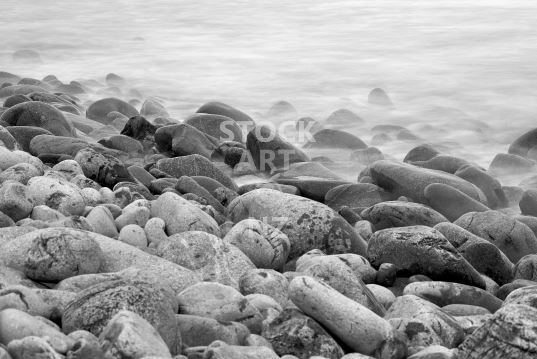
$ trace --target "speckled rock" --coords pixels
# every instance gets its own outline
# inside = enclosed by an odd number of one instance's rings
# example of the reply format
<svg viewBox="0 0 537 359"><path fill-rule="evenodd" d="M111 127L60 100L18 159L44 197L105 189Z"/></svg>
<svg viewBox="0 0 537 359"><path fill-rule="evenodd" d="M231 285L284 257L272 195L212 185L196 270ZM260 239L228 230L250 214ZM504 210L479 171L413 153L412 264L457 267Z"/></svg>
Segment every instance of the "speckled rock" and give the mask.
<svg viewBox="0 0 537 359"><path fill-rule="evenodd" d="M362 211L360 215L362 218L371 222L376 230L395 227L402 227L420 225L432 227L439 223L448 221L442 214L422 204L399 201L388 201L376 204Z"/></svg>
<svg viewBox="0 0 537 359"><path fill-rule="evenodd" d="M234 223L247 218L254 218L265 221L278 229L287 235L291 243L289 259L294 259L314 248L318 248L329 254L351 252L359 254L365 254L366 248L365 242L343 218L327 206L305 198L269 189L258 189L249 192L235 199L228 207L229 216Z"/></svg>

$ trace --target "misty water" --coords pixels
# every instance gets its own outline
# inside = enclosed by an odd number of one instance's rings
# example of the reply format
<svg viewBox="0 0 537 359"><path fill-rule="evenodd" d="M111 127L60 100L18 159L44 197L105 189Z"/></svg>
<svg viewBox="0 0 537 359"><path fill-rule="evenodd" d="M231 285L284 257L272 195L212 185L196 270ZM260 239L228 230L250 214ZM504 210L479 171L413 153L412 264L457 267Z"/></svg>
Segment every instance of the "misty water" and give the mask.
<svg viewBox="0 0 537 359"><path fill-rule="evenodd" d="M365 125L347 126L346 130L369 142L373 134L369 129L378 124L402 124L424 140L441 146L445 152L463 157L486 168L496 153L506 152L509 142L536 125L537 103L537 25L537 2L516 0L494 1L344 1L294 0L250 1L104 0L39 2L35 0L1 0L3 17L0 56L1 70L28 77L41 78L52 73L65 82L75 79L95 79L103 83L106 73L115 72L128 80L128 88L138 88L144 96L160 98L173 118L181 121L206 101L218 100L239 108L261 122L274 102L285 99L295 106L300 116L310 116L322 122L333 111L343 107L354 111L366 121ZM375 86L385 89L396 106L394 111L367 105L367 94ZM325 151L327 155L342 163L336 170L345 177L355 179L361 167L348 161L349 152ZM16 64L11 57L17 49L33 49L40 53L43 65ZM388 155L400 160L415 142L394 141L378 147ZM92 95L92 99L105 96Z"/></svg>

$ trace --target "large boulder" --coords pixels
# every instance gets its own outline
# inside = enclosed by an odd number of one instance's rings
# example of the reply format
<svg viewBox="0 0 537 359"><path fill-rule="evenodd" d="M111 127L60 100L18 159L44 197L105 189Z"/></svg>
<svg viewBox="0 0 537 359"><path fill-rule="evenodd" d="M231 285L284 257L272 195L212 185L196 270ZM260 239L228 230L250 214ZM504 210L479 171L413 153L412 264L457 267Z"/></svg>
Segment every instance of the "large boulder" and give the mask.
<svg viewBox="0 0 537 359"><path fill-rule="evenodd" d="M232 221L237 222L247 218L253 218L265 221L287 235L291 243L289 259L295 259L312 249L318 248L329 254L352 252L358 254L364 255L366 250L366 243L345 220L330 208L320 203L301 197L269 189L257 189L246 193L232 201L228 208L229 215Z"/></svg>
<svg viewBox="0 0 537 359"><path fill-rule="evenodd" d="M31 101L18 104L10 108L1 114L0 119L0 124L4 124L7 126L30 126L39 127L49 131L55 135L61 136L76 137L76 131L72 124L62 113L54 107L45 103L37 101Z"/></svg>
<svg viewBox="0 0 537 359"><path fill-rule="evenodd" d="M385 201L392 200L391 196L381 188L373 184L367 183L356 183L354 184L345 184L334 187L327 192L324 199L324 203L335 210L339 210L342 206L347 206L351 208L360 208L369 207Z"/></svg>
<svg viewBox="0 0 537 359"><path fill-rule="evenodd" d="M34 231L18 237L2 246L1 257L6 265L19 269L25 273L28 278L39 281L56 282L74 276L99 272L101 264L105 260L101 248L95 240L84 235L80 235L76 232L62 232L50 227L40 231Z"/></svg>
<svg viewBox="0 0 537 359"><path fill-rule="evenodd" d="M536 327L537 309L526 305L514 305L505 306L499 310L482 326L469 335L466 339L460 346L458 352L458 358L463 359L493 358L516 359L526 359L535 358L537 354L537 331Z"/></svg>
<svg viewBox="0 0 537 359"><path fill-rule="evenodd" d="M509 216L498 211L491 211L482 212L471 212L462 216L454 223L461 227L478 236L487 240L495 245L514 263L515 263L524 256L528 254L537 254L537 238L531 229L525 224Z"/></svg>
<svg viewBox="0 0 537 359"><path fill-rule="evenodd" d="M529 131L525 133L512 142L509 147L508 153L521 156L526 157L530 149L531 149L537 145L537 128Z"/></svg>
<svg viewBox="0 0 537 359"><path fill-rule="evenodd" d="M424 193L425 188L432 183L443 183L459 190L472 198L486 204L486 197L475 185L456 176L440 171L421 168L407 164L384 160L373 163L370 167L370 173L374 183L397 196L405 196L421 203L428 203Z"/></svg>
<svg viewBox="0 0 537 359"><path fill-rule="evenodd" d="M177 324L175 315L178 310L178 303L173 293L156 283L151 283L140 280L109 280L92 286L78 293L74 299L66 306L62 319L62 328L64 332L69 333L78 330L86 330L97 336L101 334L112 318L122 310L128 310L137 314L150 323L158 332L173 354L179 351L180 338L177 334Z"/></svg>
<svg viewBox="0 0 537 359"><path fill-rule="evenodd" d="M130 118L139 115L138 111L134 107L128 103L119 99L115 98L105 98L94 102L87 108L86 113L87 118L100 122L107 125L110 121L107 116L109 112L115 111L120 113Z"/></svg>
<svg viewBox="0 0 537 359"><path fill-rule="evenodd" d="M289 296L293 303L306 314L318 321L340 340L352 349L362 354L373 355L378 358L405 358L406 348L388 322L362 305L343 295L328 285L307 276L297 276L291 282L289 288Z"/></svg>
<svg viewBox="0 0 537 359"><path fill-rule="evenodd" d="M374 233L369 240L368 247L368 256L373 266L378 266L383 263L392 263L396 265L399 271L410 275L421 274L436 280L443 280L464 283L485 289L485 282L481 276L462 256L439 231L425 226L412 226L408 227L394 228L381 230Z"/></svg>

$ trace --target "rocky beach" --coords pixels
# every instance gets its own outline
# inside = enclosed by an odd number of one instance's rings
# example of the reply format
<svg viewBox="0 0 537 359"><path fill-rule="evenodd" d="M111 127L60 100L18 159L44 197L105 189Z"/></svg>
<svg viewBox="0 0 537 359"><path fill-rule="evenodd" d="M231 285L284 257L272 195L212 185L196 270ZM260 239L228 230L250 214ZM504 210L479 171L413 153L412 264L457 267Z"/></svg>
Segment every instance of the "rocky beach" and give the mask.
<svg viewBox="0 0 537 359"><path fill-rule="evenodd" d="M255 51L239 56L201 60L199 47L179 55L165 34L166 25L149 31L153 12L173 5L158 0L139 24L140 33L123 28L107 11L103 24L95 4L86 4L89 20L108 30L118 27L118 49L147 45L162 58L142 51L139 59L120 60L99 30L83 44L71 47L28 40L25 32L40 36L30 20L0 53L0 359L420 359L537 358L537 116L535 77L513 63L512 48L496 46L499 61L474 54L451 68L451 75L432 63L438 50L423 46L423 70L443 80L428 90L424 80L407 92L401 85L407 79L396 74L408 58L392 68L372 54L381 49L364 40L363 66L352 80L348 71L350 51L330 66L322 56L300 64L282 49L290 43L300 48L298 33L291 32L284 46L263 50L259 43L273 44L273 37L254 28L250 34ZM296 5L289 5L281 23L305 25L311 13L324 20L334 19L340 9L363 10L373 23L388 23L407 10L423 28L423 37L454 41L447 25L454 9L432 16L428 5L376 8L342 2L332 5L316 2L299 17ZM507 20L494 30L476 25L467 36L489 50L496 45L519 44L507 36L522 29ZM205 19L211 27L219 22L229 41L233 42L234 16L245 16L234 1L222 11L230 17ZM482 24L492 22L499 15L527 13L522 6L503 7L501 2L483 15ZM318 45L332 55L347 45L321 29ZM279 7L251 5L253 16L235 28L252 25L260 7L276 22ZM287 64L269 76L255 66L273 70L275 64L251 62L257 55ZM185 62L177 74L154 73L171 71L168 56ZM202 21L197 34L186 31L180 39L201 39L207 24ZM411 48L420 42L403 31L400 40ZM203 10L194 5L185 5L184 19ZM66 0L64 13L75 14L76 3ZM164 43L146 40L159 35L171 50L159 52ZM83 26L59 40L86 34ZM335 25L334 33L349 31L348 24ZM487 78L469 90L466 81ZM394 32L378 34L396 44ZM95 65L82 56L94 50ZM55 12L41 22L54 25ZM124 13L141 15L127 4ZM459 14L475 20L473 10ZM533 53L533 49L521 46L519 52ZM483 59L478 70L471 63ZM51 25L52 34L63 27ZM29 9L28 18L40 15Z"/></svg>

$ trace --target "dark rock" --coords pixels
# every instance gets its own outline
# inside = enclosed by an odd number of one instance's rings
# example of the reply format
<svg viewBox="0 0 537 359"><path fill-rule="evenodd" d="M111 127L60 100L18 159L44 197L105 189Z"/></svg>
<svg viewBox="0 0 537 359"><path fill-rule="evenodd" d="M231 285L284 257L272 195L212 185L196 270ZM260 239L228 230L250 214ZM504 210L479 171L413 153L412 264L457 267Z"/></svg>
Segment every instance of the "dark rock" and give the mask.
<svg viewBox="0 0 537 359"><path fill-rule="evenodd" d="M379 203L393 199L392 196L381 188L373 184L360 183L356 184L344 184L331 189L325 194L324 203L335 210L337 210L343 206L347 206L351 208L360 208L369 207Z"/></svg>
<svg viewBox="0 0 537 359"><path fill-rule="evenodd" d="M183 176L204 176L212 178L216 180L225 186L235 191L238 189L235 183L225 174L210 161L206 158L197 154L166 159L162 159L157 162L156 168L176 178L179 178Z"/></svg>
<svg viewBox="0 0 537 359"><path fill-rule="evenodd" d="M184 123L194 127L200 131L216 139L220 142L230 141L243 142L243 135L241 127L237 123L236 121L228 117L220 115L197 113L186 119Z"/></svg>
<svg viewBox="0 0 537 359"><path fill-rule="evenodd" d="M33 126L42 128L47 130L55 135L62 136L76 137L76 132L71 122L59 111L55 108L47 104L36 101L31 101L18 104L10 108L0 116L0 122L4 122L9 126Z"/></svg>
<svg viewBox="0 0 537 359"><path fill-rule="evenodd" d="M466 194L472 198L481 202L486 201L484 194L474 185L456 176L444 172L416 167L411 165L384 160L373 163L370 167L370 174L375 183L381 187L397 196L404 196L409 197L418 202L423 203L427 203L427 199L424 194L425 187L433 183L442 183L455 188Z"/></svg>
<svg viewBox="0 0 537 359"><path fill-rule="evenodd" d="M536 286L537 282L535 281L523 279L516 279L509 283L505 284L499 288L498 293L497 291L496 295L499 299L503 300L512 292L517 289L530 286Z"/></svg>
<svg viewBox="0 0 537 359"><path fill-rule="evenodd" d="M100 122L104 124L108 124L109 120L107 116L109 112L116 111L130 118L139 115L138 111L134 107L127 103L121 100L116 98L111 97L107 98L101 99L91 104L88 108L86 112L87 118Z"/></svg>
<svg viewBox="0 0 537 359"><path fill-rule="evenodd" d="M223 103L217 102L208 102L200 107L196 112L198 113L202 113L220 115L228 117L236 121L243 128L247 128L249 129L255 126L254 120L249 116L243 112L233 107Z"/></svg>
<svg viewBox="0 0 537 359"><path fill-rule="evenodd" d="M477 271L488 276L500 285L510 282L513 278L514 265L498 247L483 238L479 237L455 224L445 222L437 225L434 228L443 234L450 242Z"/></svg>
<svg viewBox="0 0 537 359"><path fill-rule="evenodd" d="M361 212L361 218L370 221L376 230L395 227L402 227L420 225L432 227L439 223L448 221L443 215L424 205L410 202L394 201L386 201L374 205Z"/></svg>
<svg viewBox="0 0 537 359"><path fill-rule="evenodd" d="M326 120L326 123L341 124L348 124L363 123L364 121L363 119L353 112L347 109L339 109L330 114Z"/></svg>
<svg viewBox="0 0 537 359"><path fill-rule="evenodd" d="M533 189L529 189L525 191L524 192L520 201L519 204L520 209L522 214L532 216L537 216L537 190Z"/></svg>
<svg viewBox="0 0 537 359"><path fill-rule="evenodd" d="M392 102L385 91L383 89L379 88L375 88L369 93L368 98L368 103L379 106L386 107L390 108L394 106Z"/></svg>
<svg viewBox="0 0 537 359"><path fill-rule="evenodd" d="M331 129L321 129L313 134L313 139L304 145L304 148L335 148L358 149L364 149L368 147L362 140L355 136L347 132L339 130Z"/></svg>
<svg viewBox="0 0 537 359"><path fill-rule="evenodd" d="M421 161L408 161L412 164L419 167L437 170L453 174L458 171L461 167L470 165L469 162L462 158L446 155L442 155L440 154L435 156L430 159Z"/></svg>
<svg viewBox="0 0 537 359"><path fill-rule="evenodd" d="M425 226L412 226L406 227L385 229L373 233L368 243L368 257L373 265L379 265L386 262L395 264L401 273L408 274L423 274L435 280L444 280L469 284L481 288L485 288L485 282L481 276L462 256L439 231Z"/></svg>
<svg viewBox="0 0 537 359"><path fill-rule="evenodd" d="M537 162L525 158L514 154L507 154L499 153L493 159L489 166L489 171L494 174L509 175L520 173L525 173L533 171L537 167Z"/></svg>
<svg viewBox="0 0 537 359"><path fill-rule="evenodd" d="M515 279L522 279L534 281L537 281L537 254L528 254L520 259L515 266L514 273Z"/></svg>
<svg viewBox="0 0 537 359"><path fill-rule="evenodd" d="M154 143L154 137L157 127L152 124L143 117L141 116L134 116L129 119L121 132L121 135L125 135L133 138L140 141L146 141L150 143ZM146 146L143 147L146 148Z"/></svg>
<svg viewBox="0 0 537 359"><path fill-rule="evenodd" d="M7 108L12 107L20 103L32 101L28 96L21 94L16 94L7 98L4 102L3 106Z"/></svg>
<svg viewBox="0 0 537 359"><path fill-rule="evenodd" d="M283 139L269 127L264 126L254 128L248 133L246 145L251 155L254 165L261 171L272 171L279 168L288 168L290 164L297 162L306 162L310 160L307 155L293 145Z"/></svg>
<svg viewBox="0 0 537 359"><path fill-rule="evenodd" d="M119 182L126 181L133 181L133 179L127 170L126 166L118 159L110 155L100 153L90 148L86 148L77 152L74 158L81 166L85 176L97 182L103 186L112 187Z"/></svg>
<svg viewBox="0 0 537 359"><path fill-rule="evenodd" d="M488 211L484 212L471 212L464 215L457 220L455 224L488 241L495 245L514 263L527 254L537 253L537 239L535 235L528 226L498 211Z"/></svg>
<svg viewBox="0 0 537 359"><path fill-rule="evenodd" d="M455 221L463 215L470 212L484 212L490 210L488 207L455 188L445 184L438 183L434 183L427 186L424 191L424 195L427 200L428 205L446 217L450 221Z"/></svg>
<svg viewBox="0 0 537 359"><path fill-rule="evenodd" d="M201 155L210 159L213 152L218 146L218 140L200 131L194 127L187 124L179 124L177 125L173 125L161 127L156 130L154 137L157 148L160 152L171 153L176 156L185 156L195 154Z"/></svg>
<svg viewBox="0 0 537 359"><path fill-rule="evenodd" d="M483 191L487 199L488 206L493 209L508 207L508 202L507 197L499 181L487 172L475 166L465 166L467 167L462 167L454 174L457 176L464 179L473 184Z"/></svg>
<svg viewBox="0 0 537 359"><path fill-rule="evenodd" d="M376 283L386 287L390 287L394 284L397 274L397 266L391 263L382 263L379 267L376 277Z"/></svg>
<svg viewBox="0 0 537 359"><path fill-rule="evenodd" d="M513 141L509 147L508 152L510 154L526 157L530 149L531 149L537 145L537 129L533 129L525 133L519 137L514 141Z"/></svg>

